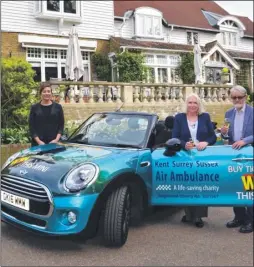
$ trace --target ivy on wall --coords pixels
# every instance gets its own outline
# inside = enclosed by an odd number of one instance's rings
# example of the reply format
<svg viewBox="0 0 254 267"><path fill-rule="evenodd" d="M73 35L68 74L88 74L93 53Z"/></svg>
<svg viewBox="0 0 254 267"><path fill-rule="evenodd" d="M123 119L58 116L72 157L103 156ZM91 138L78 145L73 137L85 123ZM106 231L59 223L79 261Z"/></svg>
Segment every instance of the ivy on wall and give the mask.
<svg viewBox="0 0 254 267"><path fill-rule="evenodd" d="M111 65L110 61L106 55L99 53L94 53L91 58L94 69L97 76L98 80L105 81L111 81Z"/></svg>
<svg viewBox="0 0 254 267"><path fill-rule="evenodd" d="M148 70L148 68L144 63L144 55L138 52L133 52L125 51L125 52L118 54L117 53L116 59L119 75L119 81L121 82L142 81L146 79L146 74Z"/></svg>
<svg viewBox="0 0 254 267"><path fill-rule="evenodd" d="M194 63L194 54L192 53L183 53L179 56L181 56L181 62L179 67L178 68L179 74L184 84L191 84L195 83Z"/></svg>

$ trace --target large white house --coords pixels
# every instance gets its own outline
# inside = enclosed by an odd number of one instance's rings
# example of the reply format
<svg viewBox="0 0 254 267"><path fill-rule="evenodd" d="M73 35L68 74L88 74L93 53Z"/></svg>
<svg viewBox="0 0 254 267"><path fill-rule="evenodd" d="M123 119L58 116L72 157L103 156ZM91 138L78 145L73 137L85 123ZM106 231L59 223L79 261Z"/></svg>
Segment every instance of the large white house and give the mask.
<svg viewBox="0 0 254 267"><path fill-rule="evenodd" d="M63 1L55 0L37 0L35 1L2 1L1 6L2 53L3 56L25 56L28 62L30 62L37 74L36 79L39 81L49 80L49 78L65 78L64 70L68 40L68 34L73 24L76 25L79 36L83 61L86 72L83 78L86 82L91 80L91 53L102 50L108 46L108 41L114 30L113 11L113 1L75 1L67 0Z"/></svg>
<svg viewBox="0 0 254 267"><path fill-rule="evenodd" d="M237 83L244 84L248 84L253 90L253 22L246 17L235 16L230 14L212 1L114 1L114 36L111 40L118 44L122 51L126 50L138 49L146 54L146 63L152 70L152 77L148 77L153 81L158 82L163 82L176 83L180 82L176 69L180 62L180 53L193 51L193 45L198 43L202 49L202 58L203 68L202 83L221 83L221 71L223 67L227 67L230 71L230 79L229 84Z"/></svg>
<svg viewBox="0 0 254 267"><path fill-rule="evenodd" d="M181 60L180 53L185 52L192 52L194 44L198 43L202 49L203 74L202 83L220 83L220 74L223 67L230 68L230 83L248 84L253 90L253 22L246 17L231 15L212 1L86 1L64 0L10 1L1 1L1 19L2 53L3 57L14 56L22 56L31 63L36 73L36 80L43 81L53 78L65 78L64 70L68 39L68 34L72 25L75 24L78 29L83 61L86 72L82 79L89 82L97 77L92 73L91 56L95 51L107 54L114 51L112 47L119 47L121 51L137 49L146 54L146 64L152 69L148 81L153 82L177 83L181 82L177 69Z"/></svg>

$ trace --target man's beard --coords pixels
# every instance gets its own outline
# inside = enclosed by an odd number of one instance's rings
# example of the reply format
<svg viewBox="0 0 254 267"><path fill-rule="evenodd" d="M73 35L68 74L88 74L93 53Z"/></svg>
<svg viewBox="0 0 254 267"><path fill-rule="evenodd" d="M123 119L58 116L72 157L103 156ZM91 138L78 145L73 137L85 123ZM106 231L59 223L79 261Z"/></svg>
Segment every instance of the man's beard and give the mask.
<svg viewBox="0 0 254 267"><path fill-rule="evenodd" d="M243 104L238 103L233 106L237 109L241 109L243 106Z"/></svg>

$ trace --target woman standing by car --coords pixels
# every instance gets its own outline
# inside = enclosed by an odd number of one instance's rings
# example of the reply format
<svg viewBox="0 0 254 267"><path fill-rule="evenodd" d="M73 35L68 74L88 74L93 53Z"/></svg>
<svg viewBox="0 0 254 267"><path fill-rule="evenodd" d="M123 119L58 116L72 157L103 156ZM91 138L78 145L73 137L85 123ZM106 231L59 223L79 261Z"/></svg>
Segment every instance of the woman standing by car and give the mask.
<svg viewBox="0 0 254 267"><path fill-rule="evenodd" d="M39 93L41 97L41 102L34 104L31 108L29 118L29 126L30 132L32 139L32 146L58 142L63 132L64 124L64 119L63 110L61 105L52 101L52 91L50 83L46 82L41 84Z"/></svg>
<svg viewBox="0 0 254 267"><path fill-rule="evenodd" d="M204 113L203 107L200 100L199 96L195 94L190 94L187 98L185 104L185 113L180 113L175 116L174 126L173 130L172 137L180 139L181 141L182 148L186 150L190 150L195 147L199 150L203 150L209 145L213 145L216 141L216 137L210 117L208 113ZM203 227L204 223L201 218L208 216L208 207L192 206L194 207L186 207L185 210L186 215L182 217L182 222L193 222L198 227Z"/></svg>

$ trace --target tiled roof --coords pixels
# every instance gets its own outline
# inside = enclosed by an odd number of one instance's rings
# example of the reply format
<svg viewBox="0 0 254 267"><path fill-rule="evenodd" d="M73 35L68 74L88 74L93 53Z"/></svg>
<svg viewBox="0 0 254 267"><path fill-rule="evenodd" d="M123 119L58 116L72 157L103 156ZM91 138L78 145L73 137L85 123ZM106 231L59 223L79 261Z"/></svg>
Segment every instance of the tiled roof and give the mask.
<svg viewBox="0 0 254 267"><path fill-rule="evenodd" d="M253 60L254 58L253 59L254 54L253 53L243 52L228 50L227 49L227 53L232 57L238 59L236 58L247 59Z"/></svg>
<svg viewBox="0 0 254 267"><path fill-rule="evenodd" d="M160 10L163 14L163 18L170 24L184 27L202 28L200 29L217 30L210 25L208 21L205 17L201 10L203 10L219 14L223 16L230 15L227 11L222 8L213 1L172 1L168 0L164 1L118 1L114 0L114 15L122 17L127 10L133 10L140 7L148 6ZM246 28L245 35L253 36L253 22L249 18L245 17L235 16L242 21Z"/></svg>
<svg viewBox="0 0 254 267"><path fill-rule="evenodd" d="M111 40L116 41L120 46L135 47L147 48L166 49L174 50L187 51L193 51L193 45L187 45L170 43L151 41L141 41L130 39L126 39L119 37L112 37Z"/></svg>

